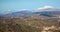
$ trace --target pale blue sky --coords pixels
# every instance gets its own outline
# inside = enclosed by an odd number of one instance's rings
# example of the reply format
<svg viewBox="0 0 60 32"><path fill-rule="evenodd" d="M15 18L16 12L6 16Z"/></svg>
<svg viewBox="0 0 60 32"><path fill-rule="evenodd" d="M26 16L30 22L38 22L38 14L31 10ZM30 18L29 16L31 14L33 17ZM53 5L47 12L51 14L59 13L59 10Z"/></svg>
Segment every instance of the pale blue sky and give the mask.
<svg viewBox="0 0 60 32"><path fill-rule="evenodd" d="M27 9L34 10L34 9L42 7L47 5L51 6L49 5L60 8L60 0L0 0L0 13L2 13L6 10L10 10L15 11L22 9Z"/></svg>

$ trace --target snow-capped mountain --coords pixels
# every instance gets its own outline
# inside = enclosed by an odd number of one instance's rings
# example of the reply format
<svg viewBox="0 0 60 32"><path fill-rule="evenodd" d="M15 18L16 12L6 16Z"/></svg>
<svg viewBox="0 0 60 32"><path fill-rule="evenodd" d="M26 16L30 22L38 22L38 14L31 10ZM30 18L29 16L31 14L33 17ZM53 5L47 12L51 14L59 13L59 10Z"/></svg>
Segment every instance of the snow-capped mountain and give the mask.
<svg viewBox="0 0 60 32"><path fill-rule="evenodd" d="M50 6L44 6L44 7L36 9L34 12L37 14L44 15L45 16L50 15L51 17L51 15L55 16L56 15L60 15L60 9Z"/></svg>
<svg viewBox="0 0 60 32"><path fill-rule="evenodd" d="M22 11L16 12L15 12L4 15L4 16L13 17L24 17L30 14L32 14L32 12L27 10Z"/></svg>
<svg viewBox="0 0 60 32"><path fill-rule="evenodd" d="M60 9L50 6L43 6L45 7L39 8L34 10L33 12L25 9L17 12L13 12L5 15L3 16L15 17L25 17L25 16L33 14L37 14L45 16L51 16L60 15Z"/></svg>

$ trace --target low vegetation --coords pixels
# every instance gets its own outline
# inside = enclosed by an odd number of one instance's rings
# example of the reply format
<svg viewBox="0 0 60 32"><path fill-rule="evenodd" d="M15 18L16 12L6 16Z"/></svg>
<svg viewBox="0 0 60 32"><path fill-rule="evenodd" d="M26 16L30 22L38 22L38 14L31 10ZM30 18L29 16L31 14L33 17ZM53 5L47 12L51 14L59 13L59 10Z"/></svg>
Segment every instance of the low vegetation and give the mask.
<svg viewBox="0 0 60 32"><path fill-rule="evenodd" d="M58 20L60 20L60 19L57 18L55 19L55 18L54 19L52 17L42 17L42 16L38 16L37 18L35 15L34 17L27 17L27 18L23 18L22 16L21 18L9 18L9 17L3 17L3 18L0 18L0 32L60 32L60 22ZM38 17L40 17L38 18Z"/></svg>

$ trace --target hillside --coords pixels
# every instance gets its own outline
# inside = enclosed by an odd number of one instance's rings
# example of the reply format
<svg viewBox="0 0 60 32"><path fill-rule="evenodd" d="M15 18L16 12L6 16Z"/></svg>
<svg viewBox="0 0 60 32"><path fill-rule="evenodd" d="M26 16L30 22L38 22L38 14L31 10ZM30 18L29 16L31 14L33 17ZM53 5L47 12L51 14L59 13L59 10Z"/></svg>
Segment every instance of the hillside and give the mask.
<svg viewBox="0 0 60 32"><path fill-rule="evenodd" d="M52 17L49 17L37 15L36 14L34 15L29 16L31 17L23 18L25 17L15 18L4 17L0 17L0 32L42 32L44 28L42 27L49 27L53 26L54 28L54 30L52 29L51 28L52 32L57 31L59 31L60 32L60 29L58 29L60 26L60 22L57 21L60 20L60 18L54 17L56 18ZM56 29L55 30L55 28L56 28ZM59 30L56 30L57 29Z"/></svg>

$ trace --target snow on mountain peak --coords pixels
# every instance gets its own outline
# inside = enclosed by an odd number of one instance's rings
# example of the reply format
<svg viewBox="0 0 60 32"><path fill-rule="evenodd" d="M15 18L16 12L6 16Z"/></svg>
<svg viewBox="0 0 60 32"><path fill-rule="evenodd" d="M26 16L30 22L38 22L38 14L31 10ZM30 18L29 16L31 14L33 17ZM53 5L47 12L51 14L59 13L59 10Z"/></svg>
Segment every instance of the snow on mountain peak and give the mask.
<svg viewBox="0 0 60 32"><path fill-rule="evenodd" d="M25 11L30 9L19 9L21 10L17 10L20 11Z"/></svg>
<svg viewBox="0 0 60 32"><path fill-rule="evenodd" d="M55 9L55 7L51 6L43 6L45 7L38 8L34 11L36 12L43 11L50 11Z"/></svg>
<svg viewBox="0 0 60 32"><path fill-rule="evenodd" d="M38 8L38 10L46 9L53 8L55 7L52 6L45 6L41 8Z"/></svg>

